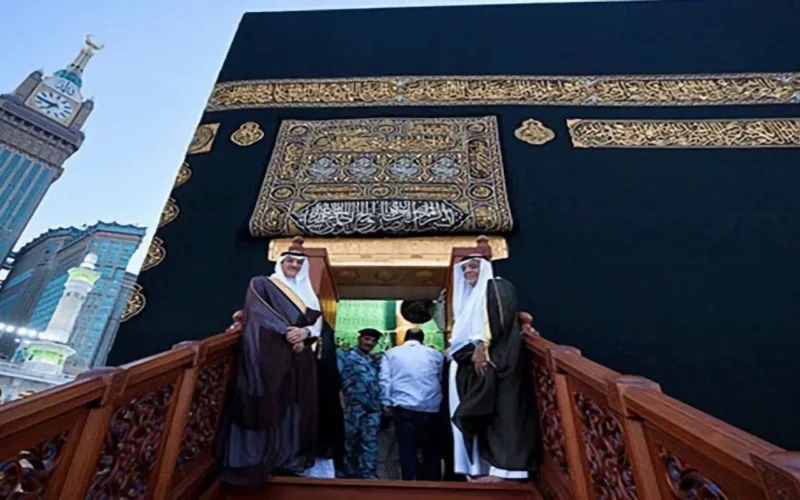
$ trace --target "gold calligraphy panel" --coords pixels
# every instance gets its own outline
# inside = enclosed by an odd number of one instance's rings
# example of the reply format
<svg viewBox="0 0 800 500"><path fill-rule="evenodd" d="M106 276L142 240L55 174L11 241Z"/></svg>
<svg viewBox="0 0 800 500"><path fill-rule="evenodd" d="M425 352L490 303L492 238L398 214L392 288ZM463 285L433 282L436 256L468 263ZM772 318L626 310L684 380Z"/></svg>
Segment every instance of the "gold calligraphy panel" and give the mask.
<svg viewBox="0 0 800 500"><path fill-rule="evenodd" d="M202 124L198 126L193 137L187 152L187 155L210 152L220 125L218 122L213 124Z"/></svg>
<svg viewBox="0 0 800 500"><path fill-rule="evenodd" d="M164 207L160 216L158 226L160 228L165 226L173 221L179 216L180 210L175 200L170 197Z"/></svg>
<svg viewBox="0 0 800 500"><path fill-rule="evenodd" d="M166 257L167 252L164 246L164 241L155 235L148 249L147 254L140 272L143 272L153 268L161 264Z"/></svg>
<svg viewBox="0 0 800 500"><path fill-rule="evenodd" d="M572 119L567 122L573 145L580 148L750 148L773 147L800 147L800 118L767 118L761 119L662 120L614 120Z"/></svg>
<svg viewBox="0 0 800 500"><path fill-rule="evenodd" d="M263 139L264 133L256 122L248 122L241 125L231 136L231 141L238 146L246 147L254 144Z"/></svg>
<svg viewBox="0 0 800 500"><path fill-rule="evenodd" d="M299 234L314 236L336 236L378 234L392 234L503 232L511 230L512 220L508 202L495 116L471 118L387 118L317 121L286 121L282 123L250 224L253 236L285 236Z"/></svg>
<svg viewBox="0 0 800 500"><path fill-rule="evenodd" d="M136 283L131 291L125 308L120 318L120 322L125 322L137 315L143 310L146 304L146 299L144 295L142 286Z"/></svg>
<svg viewBox="0 0 800 500"><path fill-rule="evenodd" d="M543 145L555 138L555 133L541 122L534 119L526 119L515 131L515 137L523 141L532 145Z"/></svg>
<svg viewBox="0 0 800 500"><path fill-rule="evenodd" d="M216 84L208 103L206 111L254 108L287 107L485 105L661 106L728 105L755 104L783 104L800 102L800 73L749 73L741 74L565 76L504 75L492 76L413 76L357 78L258 80L224 82Z"/></svg>
<svg viewBox="0 0 800 500"><path fill-rule="evenodd" d="M183 162L179 169L174 182L173 189L177 188L185 183L191 178L192 172L190 166L187 162Z"/></svg>

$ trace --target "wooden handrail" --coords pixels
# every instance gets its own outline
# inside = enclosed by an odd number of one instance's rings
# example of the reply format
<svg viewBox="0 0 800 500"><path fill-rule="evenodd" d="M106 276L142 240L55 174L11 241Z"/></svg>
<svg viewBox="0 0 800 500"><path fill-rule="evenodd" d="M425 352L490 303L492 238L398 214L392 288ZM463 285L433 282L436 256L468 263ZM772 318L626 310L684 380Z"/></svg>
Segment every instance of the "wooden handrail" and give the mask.
<svg viewBox="0 0 800 500"><path fill-rule="evenodd" d="M625 376L584 358L577 349L557 345L541 337L533 327L531 315L522 314L520 319L526 343L534 357L534 377L539 406L545 454L540 489L559 499L586 499L595 497L652 499L687 498L692 493L705 498L736 498L759 499L800 498L800 453L790 453L663 394L655 382L639 377Z"/></svg>
<svg viewBox="0 0 800 500"><path fill-rule="evenodd" d="M220 426L222 407L235 372L237 351L242 333L237 329L200 341L180 343L170 351L120 367L89 371L73 382L0 407L0 459L5 463L0 499L21 491L47 499L72 499L100 493L158 499L200 498L217 470L212 447ZM533 377L543 436L544 459L536 487L548 498L566 499L613 498L663 499L684 497L693 489L712 498L779 499L800 497L800 456L757 438L661 393L659 385L649 380L622 374L584 358L578 349L561 346L541 337L533 327L532 316L523 313L520 318L524 339L534 359ZM377 497L379 484L370 483Z"/></svg>
<svg viewBox="0 0 800 500"><path fill-rule="evenodd" d="M105 391L105 384L101 377L95 376L77 380L47 391L36 393L26 398L13 401L0 406L0 442L6 438L15 434L22 433L39 424L57 418L74 410L87 408L102 398Z"/></svg>
<svg viewBox="0 0 800 500"><path fill-rule="evenodd" d="M68 499L103 496L163 499L172 498L197 498L204 481L214 469L212 447L227 389L233 378L240 332L232 331L201 341L180 344L172 350L117 368L105 368L84 373L75 381L0 407L0 458L3 462L3 475L0 484L0 499L22 494L25 498ZM182 465L180 479L175 479L178 462Z"/></svg>

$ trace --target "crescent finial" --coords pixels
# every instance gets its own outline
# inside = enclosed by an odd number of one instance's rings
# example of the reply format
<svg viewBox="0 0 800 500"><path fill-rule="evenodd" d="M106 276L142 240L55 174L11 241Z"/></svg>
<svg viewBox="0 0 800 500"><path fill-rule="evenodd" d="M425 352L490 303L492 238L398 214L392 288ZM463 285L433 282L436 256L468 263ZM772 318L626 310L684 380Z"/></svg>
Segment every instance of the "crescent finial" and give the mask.
<svg viewBox="0 0 800 500"><path fill-rule="evenodd" d="M92 49L96 51L100 51L104 48L104 44L99 44L93 41L92 39L92 35L91 34L87 34L85 38L85 44Z"/></svg>

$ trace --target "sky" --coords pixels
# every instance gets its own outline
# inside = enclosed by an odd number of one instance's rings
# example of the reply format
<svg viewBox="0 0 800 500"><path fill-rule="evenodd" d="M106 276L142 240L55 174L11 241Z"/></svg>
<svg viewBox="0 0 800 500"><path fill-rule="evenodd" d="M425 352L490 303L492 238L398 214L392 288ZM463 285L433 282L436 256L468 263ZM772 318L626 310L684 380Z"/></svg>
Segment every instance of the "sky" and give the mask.
<svg viewBox="0 0 800 500"><path fill-rule="evenodd" d="M242 15L246 12L408 6L538 3L534 1L404 0L138 0L133 2L113 0L42 0L30 2L12 1L2 7L5 21L0 32L0 93L10 93L31 72L41 68L47 75L67 66L77 54L87 33L106 47L94 56L84 73L82 94L95 100L95 108L84 129L86 139L81 149L66 162L63 176L52 186L19 241L17 248L53 227L91 225L99 220L132 223L149 228L145 239L131 261L129 271L138 272L183 158Z"/></svg>

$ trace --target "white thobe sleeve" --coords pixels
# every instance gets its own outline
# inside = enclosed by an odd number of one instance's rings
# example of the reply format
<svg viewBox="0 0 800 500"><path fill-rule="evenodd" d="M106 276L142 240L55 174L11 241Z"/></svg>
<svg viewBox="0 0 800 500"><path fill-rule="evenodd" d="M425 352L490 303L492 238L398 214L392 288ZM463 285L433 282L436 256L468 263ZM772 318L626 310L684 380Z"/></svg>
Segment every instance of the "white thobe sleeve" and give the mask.
<svg viewBox="0 0 800 500"><path fill-rule="evenodd" d="M387 351L382 358L381 363L379 377L379 381L381 393L381 402L383 406L392 407L391 394L391 364L389 358L389 354Z"/></svg>
<svg viewBox="0 0 800 500"><path fill-rule="evenodd" d="M306 327L309 331L309 337L320 337L321 333L323 318L321 315L314 324Z"/></svg>

